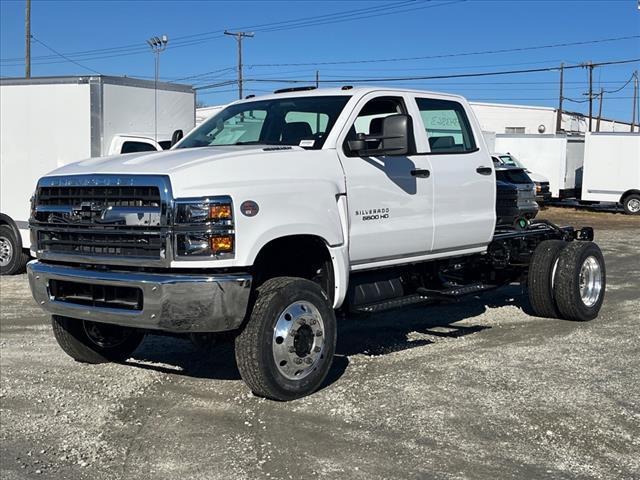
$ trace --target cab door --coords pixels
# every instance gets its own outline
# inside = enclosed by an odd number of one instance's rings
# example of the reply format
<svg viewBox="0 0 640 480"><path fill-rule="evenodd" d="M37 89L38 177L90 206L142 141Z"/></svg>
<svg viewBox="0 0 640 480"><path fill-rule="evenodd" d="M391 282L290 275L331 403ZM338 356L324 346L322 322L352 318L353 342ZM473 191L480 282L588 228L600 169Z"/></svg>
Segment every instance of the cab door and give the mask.
<svg viewBox="0 0 640 480"><path fill-rule="evenodd" d="M401 113L408 114L406 97L398 95L386 95L382 93L373 93L362 97L338 139L338 152L345 173L349 224L349 252L351 264L355 269L405 262L409 258L428 254L432 250L433 236L433 188L430 161L427 156L412 155L394 156L359 156L348 149L348 141L355 138L357 133L372 134L381 133L382 121L386 116Z"/></svg>
<svg viewBox="0 0 640 480"><path fill-rule="evenodd" d="M493 235L495 226L495 204L496 186L495 175L491 158L485 149L483 140L480 136L480 128L466 103L460 97L429 95L415 95L415 102L418 112L418 120L421 136L426 134L428 154L430 159L434 192L434 211L435 233L433 247L433 252L458 251L481 248L489 243Z"/></svg>

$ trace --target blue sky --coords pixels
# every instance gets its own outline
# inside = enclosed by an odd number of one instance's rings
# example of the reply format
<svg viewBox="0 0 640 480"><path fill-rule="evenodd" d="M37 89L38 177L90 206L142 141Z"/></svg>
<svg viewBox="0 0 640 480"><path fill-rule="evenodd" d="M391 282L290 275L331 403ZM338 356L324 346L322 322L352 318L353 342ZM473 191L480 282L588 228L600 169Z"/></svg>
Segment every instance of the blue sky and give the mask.
<svg viewBox="0 0 640 480"><path fill-rule="evenodd" d="M153 78L153 56L144 41L152 35L168 34L170 47L161 55L161 79L169 81L189 77L182 82L202 86L235 79L236 41L221 34L223 29L255 31L255 38L244 40L245 78L250 79L308 79L311 85L318 69L321 80L360 79L377 77L422 76L550 67L563 62L570 64L640 58L640 38L573 46L486 54L458 55L482 51L509 49L640 35L640 11L636 0L576 1L484 1L480 0L304 1L52 1L33 0L32 7L32 76L71 75L96 73ZM557 105L558 72L547 72L491 77L404 81L389 84L460 93L473 100L552 106ZM0 0L0 75L5 76L24 76L24 0ZM611 91L623 86L640 62L594 69L594 87ZM604 116L630 121L633 89L631 84L616 93L605 93ZM587 88L587 71L581 68L567 71L565 96L582 101ZM234 84L199 91L200 102L221 105L237 98ZM244 94L258 94L291 85L267 81L248 81ZM586 103L566 103L565 109L586 112ZM288 21L313 17L294 28ZM393 59L445 55L441 57L397 61ZM50 49L63 54L67 59L54 54Z"/></svg>

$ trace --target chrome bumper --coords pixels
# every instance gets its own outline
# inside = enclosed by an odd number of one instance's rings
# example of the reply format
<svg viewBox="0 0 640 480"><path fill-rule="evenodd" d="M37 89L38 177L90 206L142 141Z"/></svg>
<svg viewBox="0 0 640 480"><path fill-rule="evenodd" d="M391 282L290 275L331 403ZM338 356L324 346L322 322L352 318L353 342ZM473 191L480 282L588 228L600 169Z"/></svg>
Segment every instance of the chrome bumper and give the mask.
<svg viewBox="0 0 640 480"><path fill-rule="evenodd" d="M215 332L232 330L239 327L245 315L250 294L252 277L248 274L199 275L174 273L161 274L125 271L103 271L49 264L34 260L27 265L29 282L33 297L44 310L52 314L99 322L178 333L183 332ZM50 294L49 282L53 279L86 284L139 288L143 294L142 309L136 310L88 306L59 300Z"/></svg>

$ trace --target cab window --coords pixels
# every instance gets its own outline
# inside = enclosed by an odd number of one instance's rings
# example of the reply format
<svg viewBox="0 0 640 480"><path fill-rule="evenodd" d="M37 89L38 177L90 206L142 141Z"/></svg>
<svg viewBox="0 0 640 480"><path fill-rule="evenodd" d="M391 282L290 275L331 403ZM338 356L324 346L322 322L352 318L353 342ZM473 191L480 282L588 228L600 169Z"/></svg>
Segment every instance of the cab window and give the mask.
<svg viewBox="0 0 640 480"><path fill-rule="evenodd" d="M285 117L285 123L289 124L294 123L306 123L309 127L310 130L313 135L322 134L326 133L326 131L329 121L329 115L323 113L289 111Z"/></svg>
<svg viewBox="0 0 640 480"><path fill-rule="evenodd" d="M348 147L348 141L356 139L358 134L371 135L378 135L382 134L382 129L383 119L387 116L404 113L406 111L403 99L400 97L379 97L371 100L366 103L359 113L348 133L343 146L345 153L349 156L354 156L355 154L351 153ZM375 149L379 147L381 140L372 140L367 142L370 149Z"/></svg>
<svg viewBox="0 0 640 480"><path fill-rule="evenodd" d="M464 153L476 150L476 145L466 113L463 107L459 102L435 99L417 98L416 102L422 118L432 153Z"/></svg>

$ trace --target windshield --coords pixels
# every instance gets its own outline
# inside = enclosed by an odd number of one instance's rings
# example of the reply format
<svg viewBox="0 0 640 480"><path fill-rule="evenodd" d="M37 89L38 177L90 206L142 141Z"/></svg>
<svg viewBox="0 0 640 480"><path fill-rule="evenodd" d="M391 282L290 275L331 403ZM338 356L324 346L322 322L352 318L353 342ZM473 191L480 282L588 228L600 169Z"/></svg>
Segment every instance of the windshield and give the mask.
<svg viewBox="0 0 640 480"><path fill-rule="evenodd" d="M509 166L514 166L522 168L524 168L522 164L514 157L511 155L500 155L500 160L502 164Z"/></svg>
<svg viewBox="0 0 640 480"><path fill-rule="evenodd" d="M349 96L312 96L314 97L283 98L241 103L229 106L206 121L186 137L176 148L261 144L270 145L296 145L307 148L316 149L321 148L336 120L349 99Z"/></svg>

